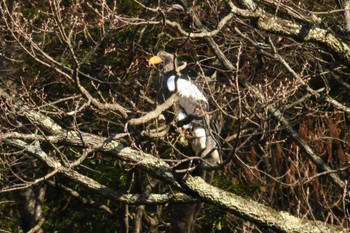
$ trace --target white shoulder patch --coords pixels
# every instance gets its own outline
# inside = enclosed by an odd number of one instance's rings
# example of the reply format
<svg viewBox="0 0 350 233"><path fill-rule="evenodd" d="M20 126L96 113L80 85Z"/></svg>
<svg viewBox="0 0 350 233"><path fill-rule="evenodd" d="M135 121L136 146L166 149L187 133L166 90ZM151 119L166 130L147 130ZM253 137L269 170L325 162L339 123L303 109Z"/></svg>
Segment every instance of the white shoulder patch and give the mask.
<svg viewBox="0 0 350 233"><path fill-rule="evenodd" d="M167 80L167 86L168 90L172 92L175 91L175 75L170 76Z"/></svg>

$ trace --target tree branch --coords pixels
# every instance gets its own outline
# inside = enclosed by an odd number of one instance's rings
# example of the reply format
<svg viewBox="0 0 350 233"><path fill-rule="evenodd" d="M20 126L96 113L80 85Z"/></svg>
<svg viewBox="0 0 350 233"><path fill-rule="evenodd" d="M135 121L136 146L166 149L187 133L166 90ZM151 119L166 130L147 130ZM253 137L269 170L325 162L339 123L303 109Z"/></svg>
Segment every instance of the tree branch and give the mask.
<svg viewBox="0 0 350 233"><path fill-rule="evenodd" d="M39 142L30 144L18 139L4 139L3 142L27 152L43 162L50 168L54 169L55 173L59 173L103 196L110 198L116 201L131 204L165 204L170 201L185 202L196 202L195 199L189 197L182 194L125 194L116 191L88 177L83 175L76 171L70 168L64 167L60 162L46 154L40 147ZM129 160L136 162L150 172L158 177L169 181L169 176L165 175L171 171L171 169L166 163L166 167L163 167L161 162L152 155L146 154L143 158L136 156L137 160L134 159L135 153L140 153L130 148L125 148L132 150L123 157L129 157ZM157 169L164 171L165 176L161 176L157 170ZM178 183L173 178L169 183L173 185ZM147 160L147 157L153 157L152 161L146 161L146 164L143 160ZM90 138L88 144L95 144L93 141L94 139ZM118 147L118 144L110 143L117 147ZM41 183L46 180L40 179ZM175 185L175 187L182 188L178 185ZM119 147L114 149L119 150ZM72 142L69 140L65 142Z"/></svg>
<svg viewBox="0 0 350 233"><path fill-rule="evenodd" d="M245 199L241 197L210 185L199 177L188 176L182 184L190 192L204 201L229 211L249 221L256 223L257 225L264 226L279 232L343 232L343 228L336 226L331 226L322 222L317 221L311 222L306 220L302 220L293 216L286 212L279 212L267 206L258 203L252 200Z"/></svg>
<svg viewBox="0 0 350 233"><path fill-rule="evenodd" d="M299 135L288 121L278 109L271 105L267 105L266 107L269 113L277 119L286 130L287 132L307 154L311 160L315 163L317 167L323 171L330 172L329 175L333 182L339 187L341 191L347 190L345 182L341 180L339 176L335 173L331 173L330 171L333 171L312 149ZM261 9L255 9L255 11L244 10L237 8L231 1L229 4L233 12L239 12L240 16L248 17L246 16L258 18L264 20L268 19L277 24L275 25L282 30L285 29L274 19L277 17L267 17L268 14ZM230 62L217 44L211 36L205 39L209 45L218 58L228 70L234 70L235 66ZM240 80L240 83L247 88L251 90L255 97L264 103L264 95L260 91L245 80ZM203 30L206 30L198 18L193 10L191 10L190 13L193 20L198 28L204 28ZM290 26L294 25L297 29L300 26L288 21L286 21ZM348 47L344 44L346 50L349 50L348 57L350 63L350 51ZM342 45L343 43L335 38L335 42L339 42L338 44ZM346 194L347 197L350 197L350 193L349 190ZM319 29L324 33L326 32Z"/></svg>
<svg viewBox="0 0 350 233"><path fill-rule="evenodd" d="M285 35L300 40L304 42L315 42L326 47L338 55L343 61L343 65L349 66L350 60L350 49L348 45L341 40L336 37L332 31L325 29L320 26L314 24L312 25L302 25L297 23L290 20L282 19L266 12L262 8L258 7L253 9L245 10L236 7L230 0L229 5L231 7L231 11L241 17L257 19L257 24L258 28L263 30L277 34Z"/></svg>
<svg viewBox="0 0 350 233"><path fill-rule="evenodd" d="M88 100L90 102L96 107L99 109L103 110L107 110L116 111L122 114L122 115L125 119L128 115L128 114L130 111L120 105L116 103L112 104L108 103L103 103L99 101L99 100L95 98L81 85L80 80L78 76L79 70L80 69L76 68L73 73L74 79L75 77L76 84L79 90Z"/></svg>
<svg viewBox="0 0 350 233"><path fill-rule="evenodd" d="M161 105L157 105L156 109L152 111L141 117L137 118L130 119L127 123L129 125L138 125L143 124L150 121L155 119L160 115L166 110L172 106L177 100L178 99L178 95L177 94L173 94L163 103Z"/></svg>
<svg viewBox="0 0 350 233"><path fill-rule="evenodd" d="M108 139L95 135L84 133L64 132L65 137L55 135L59 138L66 144L92 147L102 151L113 153L120 159L137 164L154 176L166 182L170 185L178 188L191 196L199 197L207 202L229 211L243 218L269 228L289 232L303 229L312 230L322 229L317 232L331 231L336 232L340 230L336 227L313 221L301 220L285 212L279 212L269 207L224 191L208 184L199 177L194 178L190 176L184 181L184 186L180 186L173 176L171 167L163 161L149 154L128 147L124 147L121 143L114 141L108 142ZM163 204L171 200L173 194L152 195L154 199L150 201L149 195L138 195L126 196L103 185L69 168L63 166L53 158L47 155L40 147L39 143L30 144L18 139L4 139L3 143L19 148L36 157L65 176L91 189L104 196L117 201L130 202L135 203L146 202L146 204Z"/></svg>

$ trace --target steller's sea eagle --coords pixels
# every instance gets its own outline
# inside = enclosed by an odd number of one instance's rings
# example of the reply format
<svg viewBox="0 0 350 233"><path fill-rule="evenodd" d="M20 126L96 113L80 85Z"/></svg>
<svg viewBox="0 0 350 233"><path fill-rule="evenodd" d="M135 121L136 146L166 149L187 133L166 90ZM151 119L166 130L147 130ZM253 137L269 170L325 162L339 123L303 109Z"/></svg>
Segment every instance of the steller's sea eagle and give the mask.
<svg viewBox="0 0 350 233"><path fill-rule="evenodd" d="M189 138L190 144L196 156L200 156L203 160L202 167L207 168L218 165L221 161L218 149L218 128L216 122L211 119L210 107L208 99L203 89L194 83L188 75L185 75L178 72L177 61L173 55L164 51L160 51L154 56L149 59L149 65L156 65L160 64L161 66L157 89L159 102L163 102L173 93L178 93L179 98L175 104L175 120L178 126L187 131L190 136Z"/></svg>

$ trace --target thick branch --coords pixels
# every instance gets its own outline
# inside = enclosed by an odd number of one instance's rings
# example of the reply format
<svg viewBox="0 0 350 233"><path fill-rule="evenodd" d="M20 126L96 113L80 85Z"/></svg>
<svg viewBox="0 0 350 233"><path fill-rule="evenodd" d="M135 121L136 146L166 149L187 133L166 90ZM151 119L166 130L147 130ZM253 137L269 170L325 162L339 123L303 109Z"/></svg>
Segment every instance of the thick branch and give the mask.
<svg viewBox="0 0 350 233"><path fill-rule="evenodd" d="M7 144L23 150L39 159L55 171L86 187L103 196L119 202L122 202L128 204L133 204L137 205L142 204L165 204L171 202L169 201L188 203L197 202L196 199L190 197L181 193L173 194L124 194L111 189L104 185L88 177L83 175L76 171L67 167L62 166L62 164L54 158L47 155L47 153L42 150L39 143L30 144L18 139L6 139L2 141ZM154 166L161 165L153 160ZM132 158L134 154L129 154L129 157ZM142 163L141 159L139 158L138 162ZM151 169L151 171L155 172L155 169ZM176 182L174 179L171 184ZM166 167L170 171L170 167ZM149 156L154 157L151 155L145 154ZM135 154L139 152L134 151Z"/></svg>
<svg viewBox="0 0 350 233"><path fill-rule="evenodd" d="M281 232L343 232L342 228L334 226L331 226L319 221L311 222L306 220L302 220L293 216L286 212L279 212L267 206L258 203L252 200L245 199L232 193L230 193L210 185L200 178L198 177L193 177L189 176L184 182L183 185L196 195L202 200L227 210L247 220L255 223L258 225L266 227Z"/></svg>
<svg viewBox="0 0 350 233"><path fill-rule="evenodd" d="M284 212L278 212L271 208L250 200L247 200L243 198L219 189L208 184L200 178L189 177L185 182L185 189L180 186L173 176L171 167L163 161L149 154L128 147L124 147L121 143L114 141L108 142L108 139L99 136L86 133L78 133L70 131L52 137L59 139L66 144L83 146L87 146L115 154L120 159L137 164L154 176L163 180L172 186L177 187L184 191L188 194L197 196L208 202L256 223L270 228L288 232L298 229L315 230L314 232L337 232L337 228L316 222L310 221L304 221ZM69 168L64 167L57 161L41 150L39 143L29 144L21 140L6 138L3 142L21 149L35 156L43 161L50 167L56 169L60 173L81 184L101 194L114 200L127 202L131 200L132 203L138 202L145 202L149 203L149 196L142 195L129 197L127 196L121 199L122 194L111 189ZM160 200L170 200L161 196ZM172 197L172 194L163 194ZM46 139L50 140L50 136Z"/></svg>
<svg viewBox="0 0 350 233"><path fill-rule="evenodd" d="M315 42L329 49L338 55L342 59L344 60L344 64L348 66L350 61L350 49L348 45L341 40L336 37L333 32L318 25L305 25L299 24L290 20L282 19L266 12L262 8L258 8L249 10L244 10L237 7L231 2L229 3L231 11L240 16L240 17L253 18L257 19L257 24L258 28L273 33L280 34L292 37L305 42Z"/></svg>
<svg viewBox="0 0 350 233"><path fill-rule="evenodd" d="M291 124L287 120L278 109L271 105L268 105L267 108L270 114L276 118L286 130L288 133L298 144L306 153L319 169L328 173L332 180L342 191L347 190L346 183L340 179L340 178L337 174L333 172L334 170L329 167L312 149L299 135L293 128ZM264 20L267 18L273 22L275 22L282 31L283 29L283 25L279 25L274 19L276 17L266 17L267 13L260 9L253 11L246 10L242 10L238 8L232 3L230 3L230 6L234 12L239 12L240 16L260 18ZM205 39L209 45L218 58L228 70L234 70L235 66L230 62L211 36ZM243 79L244 80L239 80L241 84L251 90L255 97L264 103L264 96L258 89L251 85ZM203 28L203 30L206 30L197 16L193 10L190 12L194 22L198 28ZM347 56L350 62L350 52L349 48L345 44L338 40L334 37L334 42L339 42L336 44L344 45L349 52ZM296 29L300 27L292 22L288 22L289 26L294 25ZM346 196L350 196L349 191ZM296 32L296 30L291 30L292 32ZM290 29L294 27L289 27Z"/></svg>

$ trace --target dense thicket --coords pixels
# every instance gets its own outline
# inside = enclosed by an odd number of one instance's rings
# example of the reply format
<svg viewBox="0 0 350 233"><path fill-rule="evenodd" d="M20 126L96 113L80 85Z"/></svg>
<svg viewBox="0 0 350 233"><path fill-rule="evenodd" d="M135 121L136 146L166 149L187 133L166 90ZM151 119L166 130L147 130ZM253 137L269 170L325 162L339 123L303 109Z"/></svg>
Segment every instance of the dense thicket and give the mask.
<svg viewBox="0 0 350 233"><path fill-rule="evenodd" d="M0 0L0 111L0 231L9 232L129 232L169 232L171 219L170 206L185 202L206 201L194 226L193 232L242 232L274 230L290 231L279 218L284 211L309 224L327 223L326 228L335 225L341 229L350 228L349 198L350 158L350 48L348 10L348 1L330 1L248 0L226 1L209 0L201 1L87 1L83 0L15 1ZM136 120L157 108L155 79L159 70L148 65L148 59L161 50L175 54L179 61L187 63L186 70L207 93L215 113L221 117L221 151L226 165L216 169L212 185L247 199L246 209L223 202L236 197L220 193L226 200L215 199L215 189L207 188L207 193L191 184L192 178L176 172L180 152L191 157L191 151L177 143L178 133L173 126L156 117L140 124ZM250 206L262 207L256 203L272 208L268 219L250 212ZM307 232L307 226L298 225Z"/></svg>

